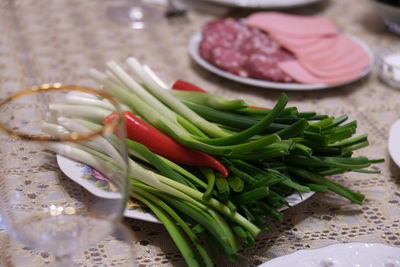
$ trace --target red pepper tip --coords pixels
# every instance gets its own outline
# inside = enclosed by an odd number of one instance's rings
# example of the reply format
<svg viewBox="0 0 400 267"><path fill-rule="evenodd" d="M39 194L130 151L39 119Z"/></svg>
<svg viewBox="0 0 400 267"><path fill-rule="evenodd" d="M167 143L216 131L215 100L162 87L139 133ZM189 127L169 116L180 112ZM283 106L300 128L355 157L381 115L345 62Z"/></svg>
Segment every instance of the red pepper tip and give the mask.
<svg viewBox="0 0 400 267"><path fill-rule="evenodd" d="M221 167L224 167L220 169L219 171L226 179L229 175L229 173L227 169L223 166Z"/></svg>
<svg viewBox="0 0 400 267"><path fill-rule="evenodd" d="M118 114L115 112L113 112L111 113L103 119L103 124L109 124L114 121L118 118Z"/></svg>
<svg viewBox="0 0 400 267"><path fill-rule="evenodd" d="M260 109L267 109L267 108L255 106L249 106L249 108Z"/></svg>
<svg viewBox="0 0 400 267"><path fill-rule="evenodd" d="M184 91L189 91L198 92L207 93L206 91L195 85L189 82L182 80L176 80L172 86L171 87L172 89Z"/></svg>

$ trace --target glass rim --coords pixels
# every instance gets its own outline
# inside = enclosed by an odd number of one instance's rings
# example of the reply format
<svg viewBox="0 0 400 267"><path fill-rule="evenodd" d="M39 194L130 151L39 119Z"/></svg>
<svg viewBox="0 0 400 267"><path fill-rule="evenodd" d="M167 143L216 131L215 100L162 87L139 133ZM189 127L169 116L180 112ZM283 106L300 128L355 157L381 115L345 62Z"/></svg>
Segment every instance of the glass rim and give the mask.
<svg viewBox="0 0 400 267"><path fill-rule="evenodd" d="M0 102L0 108L18 98L24 97L25 96L42 92L59 91L71 91L82 92L99 96L110 101L110 103L117 109L113 112L122 120L122 114L119 101L111 95L105 92L99 90L84 86L70 84L52 83L45 83L38 86L34 86L29 88L18 91L1 101ZM119 120L113 119L109 123L102 125L101 129L88 133L81 133L73 132L67 137L55 137L53 136L49 137L31 134L27 134L10 128L0 121L0 131L3 131L13 137L28 141L51 142L59 142L63 141L74 142L86 140L93 138L93 137L101 135L106 132L113 132L117 125Z"/></svg>

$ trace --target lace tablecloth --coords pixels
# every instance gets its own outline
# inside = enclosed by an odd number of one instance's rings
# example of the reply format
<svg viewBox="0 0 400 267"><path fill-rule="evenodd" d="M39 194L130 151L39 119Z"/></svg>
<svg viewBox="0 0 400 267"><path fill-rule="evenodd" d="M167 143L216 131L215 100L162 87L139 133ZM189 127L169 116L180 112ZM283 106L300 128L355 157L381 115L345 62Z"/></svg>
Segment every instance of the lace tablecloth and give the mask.
<svg viewBox="0 0 400 267"><path fill-rule="evenodd" d="M76 0L1 0L0 5L0 66L1 98L30 85L48 82L61 82L94 86L86 72L91 67L102 69L107 60L122 61L129 56L134 56L153 67L167 83L179 78L186 79L220 95L244 99L261 105L270 106L277 98L279 91L251 87L229 81L205 71L191 60L187 51L188 40L206 21L216 18L213 14L190 11L187 18L176 18L168 20L154 12L147 14L152 22L142 30L135 29L110 11L115 7L127 7L136 1ZM400 246L400 171L390 159L387 150L388 129L400 115L400 92L383 85L373 72L369 77L348 86L322 91L288 92L291 105L298 105L302 111L314 110L336 116L345 114L358 121L359 132L369 133L371 146L358 152L371 158L385 158L385 163L376 165L382 174L349 174L332 178L368 196L363 206L354 205L332 194L317 194L300 205L286 211L284 223L273 225L273 231L263 234L258 238L257 245L242 252L243 258L236 264L220 259L217 266L255 266L272 258L301 249L318 248L332 243L358 241L377 242ZM375 51L399 43L399 37L389 33L369 2L362 0L324 1L318 5L289 11L298 13L325 15L333 20L341 31L356 36L365 42ZM181 266L185 263L162 225L129 219L125 220L136 235L135 249L139 266ZM10 240L5 233L0 232L0 262L5 266L41 266L52 262L53 258L49 254L36 251ZM56 192L67 201L90 197L89 193L63 176L57 178L51 177L45 180L46 190ZM83 266L112 266L103 255L107 253L107 245L82 252ZM34 169L24 165L23 160L16 159L16 165L9 172L19 174L25 171L40 173L55 171L50 168ZM32 198L43 193L41 187L28 183L23 183L20 190ZM238 17L246 15L246 11L230 10L225 14ZM34 148L27 148L26 153L35 153Z"/></svg>

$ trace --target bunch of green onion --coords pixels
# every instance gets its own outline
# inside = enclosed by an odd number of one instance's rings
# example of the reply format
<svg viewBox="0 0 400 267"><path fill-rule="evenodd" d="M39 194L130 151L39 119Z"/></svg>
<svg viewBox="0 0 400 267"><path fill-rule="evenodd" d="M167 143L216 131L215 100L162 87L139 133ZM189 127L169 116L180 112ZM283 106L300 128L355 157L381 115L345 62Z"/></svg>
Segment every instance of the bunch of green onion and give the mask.
<svg viewBox="0 0 400 267"><path fill-rule="evenodd" d="M237 260L240 247L255 244L255 239L261 231L270 229L268 222L272 220L283 221L283 213L278 210L284 206L289 206L285 197L296 192L324 192L330 190L357 204L362 204L364 196L330 180L326 176L348 172L378 173L366 168L382 160L371 160L365 157L353 157L353 151L368 145L367 134L355 136L357 125L356 121L347 122L348 116L333 117L312 112L299 112L296 107L287 107L288 97L282 93L273 109L254 109L242 100L233 100L206 93L174 91L169 89L148 66L143 66L133 57L126 61L134 77L114 62L109 62L104 73L91 69L91 76L101 84L101 89L117 98L123 104L123 108L130 111L151 125L170 136L183 145L214 156L228 168L230 175L226 178L208 167L190 167L177 164L154 153L138 142L127 140L130 154L129 164L132 189L131 196L150 208L164 225L189 266L214 266L210 247L214 246L232 260ZM43 125L43 130L53 134L64 135L72 131L95 130L100 128L103 119L113 111L112 106L105 100L78 93L71 93L64 104L53 105L49 108L60 116L57 120ZM77 144L53 144L48 147L58 153L91 166L101 172L107 173L106 168L114 168L116 172L120 163L112 140L99 137L94 141Z"/></svg>

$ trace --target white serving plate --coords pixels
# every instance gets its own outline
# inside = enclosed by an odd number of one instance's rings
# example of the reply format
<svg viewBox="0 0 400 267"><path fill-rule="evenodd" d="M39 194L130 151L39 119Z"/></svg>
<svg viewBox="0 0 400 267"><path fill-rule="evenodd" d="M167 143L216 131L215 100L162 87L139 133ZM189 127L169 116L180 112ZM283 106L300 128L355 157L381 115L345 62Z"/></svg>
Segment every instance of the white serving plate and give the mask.
<svg viewBox="0 0 400 267"><path fill-rule="evenodd" d="M291 266L302 267L400 267L400 248L376 243L343 243L339 244L336 244L317 249L301 250L288 255L276 258L261 265L258 267L287 267Z"/></svg>
<svg viewBox="0 0 400 267"><path fill-rule="evenodd" d="M288 8L311 4L322 1L320 0L200 0L205 2L214 3L222 5L234 7L251 8Z"/></svg>
<svg viewBox="0 0 400 267"><path fill-rule="evenodd" d="M202 39L202 34L199 32L193 35L189 43L189 52L192 58L200 65L206 69L218 75L234 81L249 85L266 88L282 90L293 90L297 91L304 90L316 90L327 89L342 86L351 83L364 77L371 71L373 64L373 53L365 43L358 39L353 37L353 40L360 44L363 47L370 58L370 64L356 79L342 83L330 85L322 84L311 84L289 83L283 83L273 82L252 78L248 78L239 76L223 70L211 64L202 57L199 52L199 46Z"/></svg>
<svg viewBox="0 0 400 267"><path fill-rule="evenodd" d="M393 124L393 125L390 130L389 135L388 147L389 153L393 161L400 167L400 119Z"/></svg>
<svg viewBox="0 0 400 267"><path fill-rule="evenodd" d="M104 198L115 198L119 195L115 192L113 192L113 187L106 177L103 176L88 166L75 161L61 155L56 155L57 162L62 172L68 177L83 187L94 195ZM125 217L133 218L150 222L161 223L158 219L142 205L131 200L128 204L124 213ZM312 196L315 192L310 192L306 193L295 193L286 197L289 204L292 207L299 204ZM278 210L284 210L288 207L283 207Z"/></svg>
<svg viewBox="0 0 400 267"><path fill-rule="evenodd" d="M69 178L83 187L91 193L96 196L103 198L115 198L120 195L113 191L113 187L111 183L106 178L100 175L100 179L91 167L70 159L61 155L57 154L56 158L59 166L62 172ZM131 200L130 200L127 205L124 215L126 217L138 219L145 221L151 222L160 223L160 221L142 205Z"/></svg>

